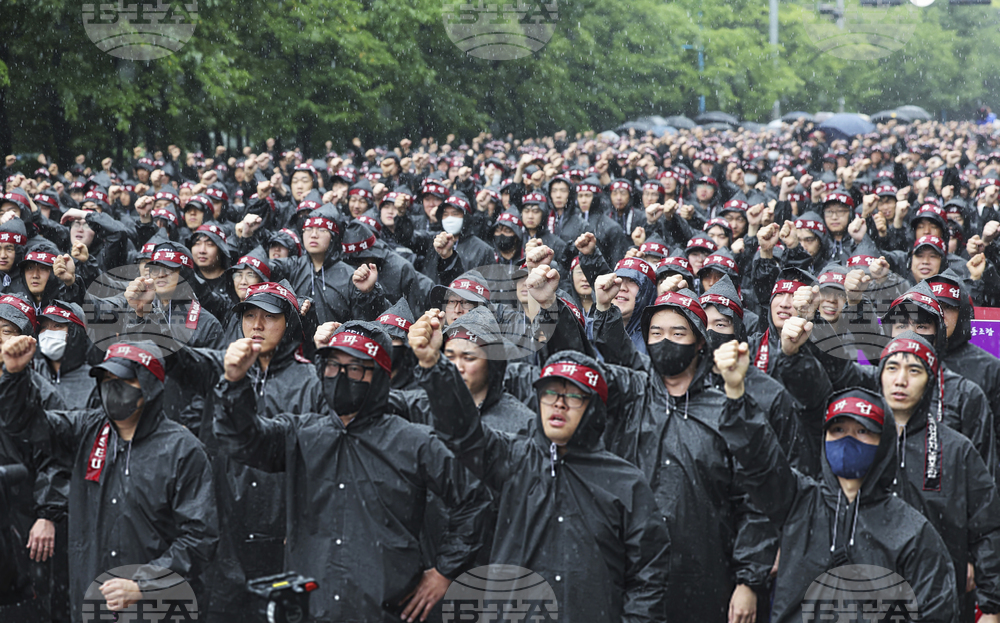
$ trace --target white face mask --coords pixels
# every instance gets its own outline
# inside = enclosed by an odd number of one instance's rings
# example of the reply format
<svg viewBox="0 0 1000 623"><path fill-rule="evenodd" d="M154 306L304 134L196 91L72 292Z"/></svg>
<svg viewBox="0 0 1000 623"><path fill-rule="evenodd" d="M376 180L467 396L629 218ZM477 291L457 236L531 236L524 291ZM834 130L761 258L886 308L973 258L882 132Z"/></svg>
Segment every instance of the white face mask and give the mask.
<svg viewBox="0 0 1000 623"><path fill-rule="evenodd" d="M40 332L38 341L39 347L43 355L49 359L55 361L61 360L65 351L68 333L68 331L48 330Z"/></svg>
<svg viewBox="0 0 1000 623"><path fill-rule="evenodd" d="M747 185L752 186L756 184L758 180L758 176L755 174L745 174L744 178Z"/></svg>
<svg viewBox="0 0 1000 623"><path fill-rule="evenodd" d="M462 217L444 217L442 220L442 227L445 232L456 236L461 231L464 218Z"/></svg>

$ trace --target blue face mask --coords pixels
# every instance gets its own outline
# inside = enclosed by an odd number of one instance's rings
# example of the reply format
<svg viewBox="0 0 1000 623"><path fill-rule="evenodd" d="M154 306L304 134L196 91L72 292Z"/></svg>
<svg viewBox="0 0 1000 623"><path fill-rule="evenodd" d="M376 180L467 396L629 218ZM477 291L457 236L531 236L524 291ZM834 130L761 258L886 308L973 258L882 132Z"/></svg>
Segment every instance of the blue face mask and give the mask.
<svg viewBox="0 0 1000 623"><path fill-rule="evenodd" d="M878 446L864 443L849 435L837 440L825 442L827 460L834 474L842 478L855 479L863 478L873 463Z"/></svg>

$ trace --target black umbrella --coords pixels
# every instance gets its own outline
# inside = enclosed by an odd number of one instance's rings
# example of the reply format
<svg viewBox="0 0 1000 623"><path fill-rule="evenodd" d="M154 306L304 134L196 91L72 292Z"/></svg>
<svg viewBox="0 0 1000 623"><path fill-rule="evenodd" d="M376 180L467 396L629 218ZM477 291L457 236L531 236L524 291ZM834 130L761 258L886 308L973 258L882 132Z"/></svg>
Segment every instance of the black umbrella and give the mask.
<svg viewBox="0 0 1000 623"><path fill-rule="evenodd" d="M810 113L802 111L794 111L787 113L781 117L781 121L788 123L791 123L801 119L808 122L815 122L815 117Z"/></svg>
<svg viewBox="0 0 1000 623"><path fill-rule="evenodd" d="M682 115L675 116L671 116L664 119L666 125L681 129L692 129L697 125L694 121L687 117Z"/></svg>
<svg viewBox="0 0 1000 623"><path fill-rule="evenodd" d="M732 125L727 123L721 122L710 122L701 124L701 128L709 130L718 130L723 131L730 130L734 129Z"/></svg>
<svg viewBox="0 0 1000 623"><path fill-rule="evenodd" d="M720 111L711 111L709 112L703 113L696 117L695 120L699 125L703 125L711 123L721 123L728 124L732 126L738 126L739 122L737 118L727 113Z"/></svg>
<svg viewBox="0 0 1000 623"><path fill-rule="evenodd" d="M642 121L629 121L622 124L615 129L618 134L627 136L630 129L634 129L638 133L644 133L652 130L653 125Z"/></svg>
<svg viewBox="0 0 1000 623"><path fill-rule="evenodd" d="M908 123L913 120L907 115L896 110L883 110L871 116L871 121L876 123L887 122L893 119L903 123Z"/></svg>
<svg viewBox="0 0 1000 623"><path fill-rule="evenodd" d="M934 118L930 113L921 107L914 105L906 105L896 108L896 113L905 114L910 117L911 120L930 120Z"/></svg>

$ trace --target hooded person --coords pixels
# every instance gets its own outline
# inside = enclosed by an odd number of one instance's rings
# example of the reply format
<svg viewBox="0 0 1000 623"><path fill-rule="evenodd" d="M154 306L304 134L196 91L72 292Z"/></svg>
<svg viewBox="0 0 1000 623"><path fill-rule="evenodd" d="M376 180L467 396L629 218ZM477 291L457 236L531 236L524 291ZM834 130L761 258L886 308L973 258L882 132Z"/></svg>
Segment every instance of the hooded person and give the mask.
<svg viewBox="0 0 1000 623"><path fill-rule="evenodd" d="M293 258L301 256L303 251L301 236L291 229L283 228L275 232L273 232L268 236L267 242L264 246L268 254L268 259L275 259L292 257Z"/></svg>
<svg viewBox="0 0 1000 623"><path fill-rule="evenodd" d="M639 353L646 353L646 345L641 326L645 309L654 302L657 296L657 290L655 274L655 268L644 260L636 258L627 258L618 262L614 272L622 281L620 290L614 301L615 306L620 310L626 333Z"/></svg>
<svg viewBox="0 0 1000 623"><path fill-rule="evenodd" d="M215 306L214 300L225 299L230 287L228 271L233 259L228 236L221 226L211 223L207 223L198 227L186 241L194 263L194 279L191 283L203 304L216 318L225 318L229 306Z"/></svg>
<svg viewBox="0 0 1000 623"><path fill-rule="evenodd" d="M486 307L478 307L465 314L448 326L444 333L443 352L446 358L454 364L477 405L484 424L493 430L513 435L528 429L535 418L534 413L512 395L503 390L508 361L513 358L513 350L505 340L494 316ZM391 402L396 412L414 422L433 425L433 417L431 405L422 388L415 391L392 396Z"/></svg>
<svg viewBox="0 0 1000 623"><path fill-rule="evenodd" d="M66 246L60 247L70 251L80 243L87 245L86 260L79 263L79 274L86 287L101 274L126 263L129 239L127 227L115 217L111 210L97 211L68 209L62 217L62 221L71 221L67 227Z"/></svg>
<svg viewBox="0 0 1000 623"><path fill-rule="evenodd" d="M37 230L34 226L33 212L31 208L31 199L27 192L20 188L13 188L1 194L0 195L0 214L12 211L16 213L23 223L32 225L26 229L29 237L33 237L37 234Z"/></svg>
<svg viewBox="0 0 1000 623"><path fill-rule="evenodd" d="M153 337L168 332L175 339L193 348L221 349L223 341L223 329L217 318L201 305L191 284L195 279L194 262L187 247L175 242L166 242L157 246L146 266L148 277L140 277L132 282L124 295L128 308L126 324L130 333L142 335L148 333ZM162 408L167 418L180 422L197 435L207 407L203 394L183 385L173 375L166 379L166 393Z"/></svg>
<svg viewBox="0 0 1000 623"><path fill-rule="evenodd" d="M328 204L312 212L304 222L302 238L305 253L298 257L272 259L272 268L279 275L287 279L298 296L311 298L319 324L332 321L343 322L353 318L374 318L380 310L387 308L390 304L384 299L382 287L376 282L365 292L360 291L353 281L354 269L344 261L344 249L342 243L342 233L346 228L334 206Z"/></svg>
<svg viewBox="0 0 1000 623"><path fill-rule="evenodd" d="M830 261L845 262L850 255L853 242L851 237L848 233L848 227L855 214L855 202L851 194L838 187L827 194L823 201L820 213L829 238L829 251L830 255L820 260L817 270Z"/></svg>
<svg viewBox="0 0 1000 623"><path fill-rule="evenodd" d="M801 474L790 465L765 418L757 411L726 410L721 417L718 431L736 460L736 469L753 502L768 516L780 533L781 558L773 590L771 620L780 623L793 623L803 619L819 599L839 599L841 594L816 582L826 574L846 565L872 565L896 573L913 589L920 620L944 622L957 620L955 572L946 546L932 525L921 514L891 492L897 464L897 439L891 423L893 412L877 392L852 387L829 397L824 418L824 440L821 450L821 473L816 479Z"/></svg>
<svg viewBox="0 0 1000 623"><path fill-rule="evenodd" d="M971 302L968 289L964 281L955 273L949 269L930 279L929 284L941 307L947 336L947 346L943 358L945 366L950 370L978 385L990 401L994 427L1000 426L1000 360L970 342L972 334L971 323L975 316L975 310Z"/></svg>
<svg viewBox="0 0 1000 623"><path fill-rule="evenodd" d="M392 390L404 390L417 389L413 373L416 362L409 346L407 338L409 329L415 321L412 311L405 298L400 298L397 302L378 317L378 322L382 324L384 329L390 336L393 344L391 386Z"/></svg>
<svg viewBox="0 0 1000 623"><path fill-rule="evenodd" d="M372 186L368 179L362 177L348 189L347 207L345 214L345 219L354 219L369 211L374 206L374 196Z"/></svg>
<svg viewBox="0 0 1000 623"><path fill-rule="evenodd" d="M104 361L90 370L98 381L99 408L46 412L27 371L37 346L33 338L21 336L4 344L3 352L5 372L0 380L0 421L7 432L49 445L52 451L69 459L71 476L69 492L69 560L71 613L74 623L83 623L85 614L100 605L119 612L142 598L140 592L163 590L164 568L187 580L200 602L205 596L201 573L214 555L219 535L210 461L200 442L188 429L164 417L161 407L164 396L164 359L156 345L150 342L125 342L109 345ZM87 594L93 580L108 570L134 564L129 577L117 578L103 585L103 594Z"/></svg>
<svg viewBox="0 0 1000 623"><path fill-rule="evenodd" d="M714 363L706 327L707 316L695 293L687 289L662 294L641 313L641 328L648 354L641 354L623 334L620 310L613 303L617 278L607 274L595 288L594 342L604 359L610 395L618 397L608 406L610 420L604 438L609 450L640 468L650 483L670 534L685 534L685 539L673 542L671 554L671 579L667 586L669 608L666 620L703 621L726 616L731 606L750 613L766 601L767 578L777 552L777 535L766 519L751 506L734 473L733 458L722 446L717 427L722 413L732 410L760 409L750 401L732 400L707 382ZM558 323L546 347L556 350L590 348L576 320L560 306Z"/></svg>
<svg viewBox="0 0 1000 623"><path fill-rule="evenodd" d="M86 319L82 308L78 304L54 299L44 308L39 316L38 348L39 354L32 363L35 371L49 379L68 409L85 409L96 385L90 373L91 367L88 362L88 356L93 346L88 334Z"/></svg>
<svg viewBox="0 0 1000 623"><path fill-rule="evenodd" d="M559 236L566 244L567 252L572 252L575 240L584 233L590 232L595 234L601 254L611 262L623 258L631 244L630 233L626 234L618 223L608 216L610 206L606 205L603 196L603 187L597 177L592 176L585 179L575 187L575 203L570 203L563 215ZM646 222L643 216L642 223Z"/></svg>
<svg viewBox="0 0 1000 623"><path fill-rule="evenodd" d="M455 237L453 251L459 255L464 267L478 267L495 264L496 260L493 248L474 234L474 224L471 218L474 208L464 193L457 191L450 194L445 201L439 204L435 210L436 225L432 230L414 231L413 249L423 258L422 272L435 281L439 281L436 277L434 260L437 256L434 247L434 240L441 230Z"/></svg>
<svg viewBox="0 0 1000 623"><path fill-rule="evenodd" d="M980 388L973 382L946 368L940 368L940 391L930 398L934 401L931 409L939 415L939 421L968 438L993 475L997 471L995 427L988 400ZM907 331L915 331L933 345L935 353L944 352L947 343L946 330L941 308L928 283L921 282L895 301L881 319L886 343ZM812 353L821 361L835 389L853 386L862 386L878 391L879 367L859 364L839 357L827 355L826 350L812 349Z"/></svg>
<svg viewBox="0 0 1000 623"><path fill-rule="evenodd" d="M525 241L535 238L542 240L545 245L554 250L556 258L562 258L567 251L567 243L553 232L553 228L557 226L558 216L551 206L549 196L538 191L525 194L521 202L520 220L523 224ZM552 181L557 183L557 197L560 192L558 188L565 185L565 179L556 178Z"/></svg>
<svg viewBox="0 0 1000 623"><path fill-rule="evenodd" d="M436 433L453 449L460 462L497 495L498 518L489 558L491 563L529 568L551 585L562 616L571 621L666 620L670 541L652 493L640 470L603 449L601 438L611 404L601 365L578 352L558 352L549 357L534 385L540 405L531 429L515 437L496 431L485 425L473 397L455 365L440 355L444 339L439 318L423 317L412 331L421 326L419 341L411 331L410 343L418 357L417 377L430 400Z"/></svg>
<svg viewBox="0 0 1000 623"><path fill-rule="evenodd" d="M922 513L943 538L951 556L956 576L956 602L960 604L960 621L973 623L976 603L985 614L1000 614L1000 500L990 471L970 441L963 435L942 424L939 399L934 410L935 397L940 390L941 363L933 346L916 332L907 331L898 335L886 346L878 368L880 390L892 411L899 437L900 469L892 487L900 497ZM975 570L975 594L966 592L967 570L971 563Z"/></svg>
<svg viewBox="0 0 1000 623"><path fill-rule="evenodd" d="M780 382L752 366L746 374L746 390L755 403L763 410L777 435L782 448L797 469L810 475L819 473L818 450L811 441L819 437L804 415L805 409ZM724 275L698 300L706 313L706 338L713 353L723 344L734 339L740 342L747 341L747 313L741 305L738 293L729 275ZM705 377L707 382L718 390L723 388L722 378L717 370ZM817 391L814 385L809 391Z"/></svg>
<svg viewBox="0 0 1000 623"><path fill-rule="evenodd" d="M608 194L612 208L607 214L619 225L628 237L637 228L646 224L645 210L641 206L634 184L627 179L619 178L612 181L608 188Z"/></svg>
<svg viewBox="0 0 1000 623"><path fill-rule="evenodd" d="M81 297L82 285L76 277L76 261L65 255L60 255L58 248L51 242L37 235L27 245L25 255L19 266L20 272L17 280L11 287L11 291L20 292L31 301L38 314L55 298L77 300Z"/></svg>
<svg viewBox="0 0 1000 623"><path fill-rule="evenodd" d="M217 309L222 315L216 317L222 319L225 334L224 342L230 342L241 337L241 330L234 320L235 316L231 313L233 306L246 299L248 287L261 283L271 281L274 272L263 248L258 247L238 257L226 272L226 290L224 296L215 291L199 293L199 300L208 310Z"/></svg>
<svg viewBox="0 0 1000 623"><path fill-rule="evenodd" d="M344 262L356 269L363 265L374 264L378 270L378 282L384 293L386 300L397 300L404 295L412 309L425 309L431 292L438 283L426 275L417 271L413 265L383 242L369 225L360 220L354 220L347 225L342 244ZM453 253L449 259L439 261L437 277L447 283L459 275L462 269L461 261L457 253Z"/></svg>
<svg viewBox="0 0 1000 623"><path fill-rule="evenodd" d="M764 329L762 333L751 335L749 342L753 358L753 365L762 371L774 375L776 362L781 359L782 353L780 349L780 335L784 322L796 313L792 303L795 292L802 287L815 285L816 281L811 274L797 268L785 268L781 271L770 292L766 323L761 321L759 327Z"/></svg>
<svg viewBox="0 0 1000 623"><path fill-rule="evenodd" d="M513 266L519 265L522 261L524 256L524 248L527 241L526 230L522 221L515 211L506 211L498 216L489 233L497 258L497 263Z"/></svg>
<svg viewBox="0 0 1000 623"><path fill-rule="evenodd" d="M257 391L247 373L259 353L249 338L232 343L226 354L225 373L215 388L219 408L213 427L224 448L235 460L267 472L284 472L288 524L284 566L314 579L324 589L312 595L310 607L313 620L325 623L348 620L399 621L400 612L422 614L435 604L426 602L403 604L418 585L445 584L471 566L478 552L478 526L488 503L443 443L427 429L386 413L391 371L391 339L378 323L351 321L339 327L316 356L323 399L296 413L283 412L269 418L259 416ZM448 510L448 529L443 535L434 570L425 570L419 546L427 492L437 494Z"/></svg>
<svg viewBox="0 0 1000 623"><path fill-rule="evenodd" d="M20 264L24 256L28 239L24 222L15 217L0 225L0 292L8 292L20 275Z"/></svg>

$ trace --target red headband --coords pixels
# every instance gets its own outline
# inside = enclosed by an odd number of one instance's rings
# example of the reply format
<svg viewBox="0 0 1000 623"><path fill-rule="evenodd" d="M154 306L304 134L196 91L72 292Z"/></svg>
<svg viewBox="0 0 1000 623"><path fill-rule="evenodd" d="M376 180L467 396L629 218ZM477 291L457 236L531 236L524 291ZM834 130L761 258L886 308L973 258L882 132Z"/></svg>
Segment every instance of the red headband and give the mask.
<svg viewBox="0 0 1000 623"><path fill-rule="evenodd" d="M631 183L624 181L614 181L610 186L610 190L623 189L627 190L631 190Z"/></svg>
<svg viewBox="0 0 1000 623"><path fill-rule="evenodd" d="M270 294L282 298L291 304L296 312L300 309L296 298L293 292L278 283L272 282L264 282L248 286L245 301L249 301L252 296L259 294Z"/></svg>
<svg viewBox="0 0 1000 623"><path fill-rule="evenodd" d="M464 290L474 292L489 301L491 295L489 289L485 286L469 279L464 279L460 278L452 282L449 286L450 289Z"/></svg>
<svg viewBox="0 0 1000 623"><path fill-rule="evenodd" d="M709 268L714 265L721 265L729 268L739 274L739 272L736 263L733 259L721 255L715 254L707 257L703 264L703 268Z"/></svg>
<svg viewBox="0 0 1000 623"><path fill-rule="evenodd" d="M391 314L384 314L377 319L382 325L395 326L401 329L405 332L408 332L413 323L399 316Z"/></svg>
<svg viewBox="0 0 1000 623"><path fill-rule="evenodd" d="M172 223L176 225L178 222L177 216L170 210L163 208L153 210L152 215L153 218L164 218Z"/></svg>
<svg viewBox="0 0 1000 623"><path fill-rule="evenodd" d="M193 261L191 257L186 254L180 252L163 249L155 252L150 261L153 262L164 262L193 268Z"/></svg>
<svg viewBox="0 0 1000 623"><path fill-rule="evenodd" d="M588 192L596 194L601 192L600 186L589 184L582 183L577 186L577 193Z"/></svg>
<svg viewBox="0 0 1000 623"><path fill-rule="evenodd" d="M644 242L639 248L640 252L658 254L665 257L669 252L669 249L664 245L654 242Z"/></svg>
<svg viewBox="0 0 1000 623"><path fill-rule="evenodd" d="M387 373L391 373L391 357L377 342L359 333L356 333L349 330L345 330L333 335L328 344L328 347L335 347L351 349L368 356L372 359Z"/></svg>
<svg viewBox="0 0 1000 623"><path fill-rule="evenodd" d="M540 379L551 377L560 377L570 379L586 387L592 388L595 393L600 397L603 403L607 404L608 394L608 386L600 373L586 366L570 362L562 362L546 366L540 374Z"/></svg>
<svg viewBox="0 0 1000 623"><path fill-rule="evenodd" d="M859 398L851 397L846 397L829 405L825 415L825 423L836 417L849 414L864 417L876 422L881 426L884 424L884 413L883 409L868 401Z"/></svg>
<svg viewBox="0 0 1000 623"><path fill-rule="evenodd" d="M571 302L565 298L559 298L566 306L582 326L585 327L586 325L586 321L583 315L578 307Z"/></svg>
<svg viewBox="0 0 1000 623"><path fill-rule="evenodd" d="M893 301L890 307L890 311L898 305L908 300L925 304L934 309L940 316L942 313L939 302L935 298L916 292L907 292Z"/></svg>
<svg viewBox="0 0 1000 623"><path fill-rule="evenodd" d="M45 316L53 315L70 321L85 329L87 328L84 322L70 310L56 305L49 305L43 310L42 315Z"/></svg>
<svg viewBox="0 0 1000 623"><path fill-rule="evenodd" d="M382 229L382 224L374 218L364 215L359 215L356 220L375 230L376 232L381 233Z"/></svg>
<svg viewBox="0 0 1000 623"><path fill-rule="evenodd" d="M25 235L13 232L0 232L0 243L12 243L19 246L22 246L26 244L26 237Z"/></svg>
<svg viewBox="0 0 1000 623"><path fill-rule="evenodd" d="M626 258L619 261L615 268L615 272L622 270L633 270L641 273L655 284L656 279L655 274L655 270L649 263L644 260L636 258Z"/></svg>
<svg viewBox="0 0 1000 623"><path fill-rule="evenodd" d="M514 224L518 228L523 229L523 225L520 219L514 215L506 212L502 214L497 218L496 225L502 225L505 223L510 223Z"/></svg>
<svg viewBox="0 0 1000 623"><path fill-rule="evenodd" d="M313 227L326 229L336 234L340 234L339 229L333 220L323 217L308 217L303 224L303 230L307 228L313 228Z"/></svg>
<svg viewBox="0 0 1000 623"><path fill-rule="evenodd" d="M445 204L460 208L464 212L469 215L472 211L470 203L464 199L458 196L452 195L446 200Z"/></svg>
<svg viewBox="0 0 1000 623"><path fill-rule="evenodd" d="M697 298L690 297L674 292L667 292L657 298L653 305L656 306L666 305L683 307L696 315L702 322L703 326L707 326L708 322L706 313L700 304Z"/></svg>
<svg viewBox="0 0 1000 623"><path fill-rule="evenodd" d="M367 199L373 198L372 192L364 188L353 188L348 191L348 195L350 196L354 195L363 197Z"/></svg>
<svg viewBox="0 0 1000 623"><path fill-rule="evenodd" d="M703 306L710 304L718 305L722 305L730 309L741 319L744 317L744 311L739 302L731 298L711 293L700 296L699 302Z"/></svg>
<svg viewBox="0 0 1000 623"><path fill-rule="evenodd" d="M844 285L845 277L843 274L834 272L826 272L821 274L819 278L819 282L821 285L833 282L832 283L843 286Z"/></svg>
<svg viewBox="0 0 1000 623"><path fill-rule="evenodd" d="M826 227L822 222L815 220L797 219L794 223L795 227L799 229L807 229L819 232L820 233L826 233Z"/></svg>
<svg viewBox="0 0 1000 623"><path fill-rule="evenodd" d="M139 364L143 366L161 382L165 381L165 373L161 363L154 355L134 345L121 343L110 346L107 351L104 359L105 361L111 358L121 358L129 360Z"/></svg>
<svg viewBox="0 0 1000 623"><path fill-rule="evenodd" d="M678 267L690 273L690 263L686 258L675 256L667 257L661 260L657 268L664 267Z"/></svg>
<svg viewBox="0 0 1000 623"><path fill-rule="evenodd" d="M347 244L342 244L342 249L344 253L354 253L363 251L372 248L375 244L377 238L373 235L363 241Z"/></svg>
<svg viewBox="0 0 1000 623"><path fill-rule="evenodd" d="M928 236L923 236L916 240L914 244L914 249L924 245L930 245L939 251L942 255L946 254L944 241L937 236L927 235Z"/></svg>
<svg viewBox="0 0 1000 623"><path fill-rule="evenodd" d="M30 252L24 257L24 261L32 261L50 266L53 265L57 256L52 254L38 251Z"/></svg>
<svg viewBox="0 0 1000 623"><path fill-rule="evenodd" d="M718 247L715 242L710 239L702 237L693 237L688 242L686 246L686 250L689 251L695 248L704 248L712 252L718 251Z"/></svg>
<svg viewBox="0 0 1000 623"><path fill-rule="evenodd" d="M778 280L772 289L771 297L772 297L779 293L793 293L801 287L804 287L808 284L794 280Z"/></svg>
<svg viewBox="0 0 1000 623"><path fill-rule="evenodd" d="M856 255L850 257L848 261L848 266L859 266L864 265L869 267L876 262L878 258L872 256L864 255Z"/></svg>
<svg viewBox="0 0 1000 623"><path fill-rule="evenodd" d="M959 287L947 282L928 282L931 288L937 298L940 299L944 298L954 302L957 307L961 299L961 291Z"/></svg>
<svg viewBox="0 0 1000 623"><path fill-rule="evenodd" d="M267 264L256 258L248 255L240 257L235 266L238 266L244 264L249 265L260 271L268 281L270 278L271 272Z"/></svg>
<svg viewBox="0 0 1000 623"><path fill-rule="evenodd" d="M199 226L195 232L196 234L206 232L214 234L220 237L223 243L227 243L227 237L224 231L216 225L212 224L204 224Z"/></svg>
<svg viewBox="0 0 1000 623"><path fill-rule="evenodd" d="M32 326L37 330L38 324L35 310L33 306L29 305L19 298L11 295L7 295L0 298L0 304L5 304L13 306L20 310L29 320Z"/></svg>
<svg viewBox="0 0 1000 623"><path fill-rule="evenodd" d="M897 353L906 353L913 354L926 363L934 375L938 373L938 361L935 355L926 347L915 340L902 338L898 338L890 342L881 353L880 359L885 359L890 356Z"/></svg>

